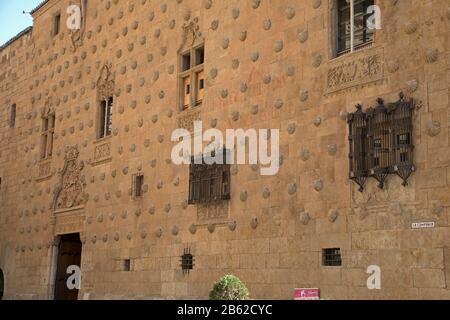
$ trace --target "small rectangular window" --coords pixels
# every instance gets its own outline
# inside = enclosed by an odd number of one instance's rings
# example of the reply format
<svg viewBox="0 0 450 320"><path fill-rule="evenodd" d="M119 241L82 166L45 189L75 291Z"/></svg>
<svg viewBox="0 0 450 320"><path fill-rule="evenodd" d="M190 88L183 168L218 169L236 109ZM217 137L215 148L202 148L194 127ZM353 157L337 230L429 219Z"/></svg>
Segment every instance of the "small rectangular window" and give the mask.
<svg viewBox="0 0 450 320"><path fill-rule="evenodd" d="M182 72L187 71L187 70L191 69L191 56L189 52L188 54L186 54L182 55Z"/></svg>
<svg viewBox="0 0 450 320"><path fill-rule="evenodd" d="M104 138L111 135L112 131L112 113L113 99L114 98L110 97L108 99L100 102L99 119L99 128L98 137L99 139Z"/></svg>
<svg viewBox="0 0 450 320"><path fill-rule="evenodd" d="M16 108L16 104L14 104L11 106L10 115L10 124L9 122L10 128L14 128L15 127L16 117L16 112L17 112Z"/></svg>
<svg viewBox="0 0 450 320"><path fill-rule="evenodd" d="M56 115L52 114L47 116L42 119L42 123L41 144L41 159L46 159L52 156L53 146L54 134L55 120L55 116Z"/></svg>
<svg viewBox="0 0 450 320"><path fill-rule="evenodd" d="M127 272L131 271L131 261L130 259L126 259L124 260L123 261L123 271Z"/></svg>
<svg viewBox="0 0 450 320"><path fill-rule="evenodd" d="M184 274L188 274L194 267L194 257L191 253L191 252L190 248L186 248L185 250L184 248L183 254L181 257L181 267Z"/></svg>
<svg viewBox="0 0 450 320"><path fill-rule="evenodd" d="M408 134L401 134L397 135L397 145L402 146L411 144L410 143L410 135Z"/></svg>
<svg viewBox="0 0 450 320"><path fill-rule="evenodd" d="M53 36L55 36L59 34L60 33L61 15L62 14L59 13L55 14L54 19L53 32Z"/></svg>
<svg viewBox="0 0 450 320"><path fill-rule="evenodd" d="M144 177L142 174L138 174L134 176L133 187L133 192L134 198L141 198L143 193L142 191L144 179Z"/></svg>
<svg viewBox="0 0 450 320"><path fill-rule="evenodd" d="M195 50L195 64L196 66L200 65L204 63L204 47L202 47Z"/></svg>
<svg viewBox="0 0 450 320"><path fill-rule="evenodd" d="M196 101L196 105L198 105L202 103L204 96L204 83L205 79L204 76L204 72L203 70L197 73L197 84Z"/></svg>
<svg viewBox="0 0 450 320"><path fill-rule="evenodd" d="M322 265L325 266L342 266L341 252L340 248L328 248L326 249L322 249Z"/></svg>

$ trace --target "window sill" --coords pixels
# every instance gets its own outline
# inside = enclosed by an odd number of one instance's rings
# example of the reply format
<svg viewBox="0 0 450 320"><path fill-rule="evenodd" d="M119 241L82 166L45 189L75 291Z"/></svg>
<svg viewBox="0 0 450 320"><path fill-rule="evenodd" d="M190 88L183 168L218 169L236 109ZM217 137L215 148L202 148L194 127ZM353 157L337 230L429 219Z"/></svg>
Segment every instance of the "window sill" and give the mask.
<svg viewBox="0 0 450 320"><path fill-rule="evenodd" d="M94 144L98 144L103 143L112 139L112 135L110 135L102 138L98 138L94 141L93 142Z"/></svg>
<svg viewBox="0 0 450 320"><path fill-rule="evenodd" d="M349 50L344 51L336 53L334 58L330 59L330 61L334 61L338 60L343 57L347 57L350 55L361 52L362 51L369 50L375 47L376 47L374 42L373 41L364 44L359 47L355 48L353 52L352 52Z"/></svg>

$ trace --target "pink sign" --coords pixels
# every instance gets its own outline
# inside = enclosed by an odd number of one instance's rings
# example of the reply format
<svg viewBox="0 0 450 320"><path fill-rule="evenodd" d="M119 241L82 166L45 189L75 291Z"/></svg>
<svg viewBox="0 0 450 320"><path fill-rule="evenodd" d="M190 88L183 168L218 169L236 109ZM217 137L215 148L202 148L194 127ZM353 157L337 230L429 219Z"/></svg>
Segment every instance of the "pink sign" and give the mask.
<svg viewBox="0 0 450 320"><path fill-rule="evenodd" d="M294 296L294 300L319 300L320 298L320 289L316 288L303 288L299 289L295 289Z"/></svg>

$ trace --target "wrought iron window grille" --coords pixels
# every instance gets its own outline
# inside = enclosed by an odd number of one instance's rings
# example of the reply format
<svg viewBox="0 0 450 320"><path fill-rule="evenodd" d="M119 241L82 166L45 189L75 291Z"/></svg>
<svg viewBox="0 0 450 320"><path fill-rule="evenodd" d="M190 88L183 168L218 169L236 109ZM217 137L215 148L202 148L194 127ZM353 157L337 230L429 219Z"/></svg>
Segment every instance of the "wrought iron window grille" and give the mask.
<svg viewBox="0 0 450 320"><path fill-rule="evenodd" d="M226 164L227 154L227 150L223 149L223 155L224 159L223 164L206 164L203 157L200 162L194 157L192 157L190 168L189 189L189 204L200 204L230 200L230 165ZM213 152L211 157L215 157L215 152Z"/></svg>
<svg viewBox="0 0 450 320"><path fill-rule="evenodd" d="M190 248L185 248L183 252L183 255L180 257L181 261L181 267L184 275L185 274L189 274L192 269L193 271L194 263L194 257L191 253L191 252Z"/></svg>
<svg viewBox="0 0 450 320"><path fill-rule="evenodd" d="M349 162L350 178L360 187L359 191L363 192L366 181L370 177L375 178L379 183L379 188L383 189L388 175L397 174L403 181L402 185L407 187L409 178L416 169L413 159L414 146L413 141L413 125L412 121L415 104L414 99L408 99L400 92L400 98L397 102L386 105L381 98L377 99L377 105L364 112L361 105L356 106L357 111L349 115L348 119L349 131Z"/></svg>

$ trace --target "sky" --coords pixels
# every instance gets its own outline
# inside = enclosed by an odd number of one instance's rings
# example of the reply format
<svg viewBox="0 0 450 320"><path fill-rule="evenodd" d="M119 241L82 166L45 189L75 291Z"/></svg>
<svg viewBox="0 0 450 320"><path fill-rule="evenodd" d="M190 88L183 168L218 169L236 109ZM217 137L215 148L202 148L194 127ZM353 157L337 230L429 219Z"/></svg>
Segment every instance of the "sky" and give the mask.
<svg viewBox="0 0 450 320"><path fill-rule="evenodd" d="M22 13L23 10L29 12L40 4L43 0L0 0L0 45L2 45L26 28L32 25L32 19L31 15L27 13L25 14Z"/></svg>

